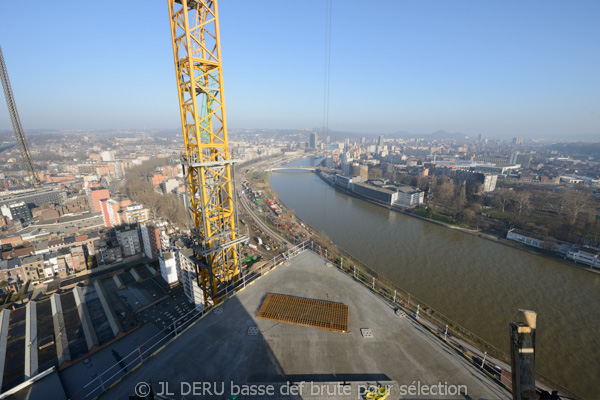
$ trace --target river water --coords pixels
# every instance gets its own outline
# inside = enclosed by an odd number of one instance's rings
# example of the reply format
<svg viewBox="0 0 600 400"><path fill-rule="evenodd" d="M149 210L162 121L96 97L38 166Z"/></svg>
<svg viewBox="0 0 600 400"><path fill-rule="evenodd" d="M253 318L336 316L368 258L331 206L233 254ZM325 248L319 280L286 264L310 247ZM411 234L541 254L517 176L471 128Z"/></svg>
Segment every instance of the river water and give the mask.
<svg viewBox="0 0 600 400"><path fill-rule="evenodd" d="M535 310L538 315L536 343L536 370L585 398L600 399L600 345L597 337L600 332L600 275L592 273L535 255L395 212L347 195L333 189L312 172L283 171L271 173L271 184L282 202L298 216L338 245L398 286L505 352L509 353L508 323L514 320L517 308ZM286 166L312 166L317 160L307 158L292 162Z"/></svg>

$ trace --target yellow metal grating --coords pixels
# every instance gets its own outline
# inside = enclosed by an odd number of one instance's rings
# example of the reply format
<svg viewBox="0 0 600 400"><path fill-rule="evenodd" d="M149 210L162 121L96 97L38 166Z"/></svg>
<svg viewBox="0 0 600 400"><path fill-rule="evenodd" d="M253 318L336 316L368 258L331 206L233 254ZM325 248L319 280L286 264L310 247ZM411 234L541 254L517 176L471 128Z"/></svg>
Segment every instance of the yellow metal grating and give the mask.
<svg viewBox="0 0 600 400"><path fill-rule="evenodd" d="M347 305L340 303L296 297L287 295L273 294L267 294L258 312L257 317L265 319L290 323L299 325L315 327L345 333L348 331L348 325L349 309Z"/></svg>

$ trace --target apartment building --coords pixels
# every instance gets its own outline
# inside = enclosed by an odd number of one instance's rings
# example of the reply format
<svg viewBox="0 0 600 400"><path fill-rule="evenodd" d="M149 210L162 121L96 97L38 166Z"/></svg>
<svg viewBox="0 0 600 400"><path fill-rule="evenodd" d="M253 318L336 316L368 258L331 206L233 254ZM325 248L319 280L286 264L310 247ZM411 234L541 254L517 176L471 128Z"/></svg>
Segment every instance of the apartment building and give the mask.
<svg viewBox="0 0 600 400"><path fill-rule="evenodd" d="M117 227L115 230L116 237L118 242L122 249L123 257L128 257L140 253L142 249L137 228L134 226L126 225L121 227Z"/></svg>

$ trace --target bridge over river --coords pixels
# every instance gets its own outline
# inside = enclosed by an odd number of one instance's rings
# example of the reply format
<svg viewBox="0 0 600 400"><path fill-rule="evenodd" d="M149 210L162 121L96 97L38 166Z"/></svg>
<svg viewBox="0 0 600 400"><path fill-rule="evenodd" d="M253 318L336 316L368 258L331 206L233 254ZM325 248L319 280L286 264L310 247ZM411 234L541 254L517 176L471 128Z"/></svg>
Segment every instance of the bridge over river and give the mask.
<svg viewBox="0 0 600 400"><path fill-rule="evenodd" d="M265 170L270 172L272 171L291 170L310 171L314 171L317 169L314 167L276 167Z"/></svg>

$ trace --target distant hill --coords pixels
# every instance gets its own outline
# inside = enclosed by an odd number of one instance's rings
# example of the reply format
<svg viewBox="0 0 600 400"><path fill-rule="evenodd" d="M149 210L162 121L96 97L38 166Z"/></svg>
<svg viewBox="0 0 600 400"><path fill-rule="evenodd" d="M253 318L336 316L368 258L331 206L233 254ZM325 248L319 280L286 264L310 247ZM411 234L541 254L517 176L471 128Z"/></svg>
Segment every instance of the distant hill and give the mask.
<svg viewBox="0 0 600 400"><path fill-rule="evenodd" d="M434 139L439 140L462 140L470 138L465 134L460 132L456 132L452 133L444 130L439 130L432 133L422 135L414 134L404 131L397 131L392 134L387 136L395 138L404 138L408 139L413 138L422 138L432 140Z"/></svg>
<svg viewBox="0 0 600 400"><path fill-rule="evenodd" d="M556 143L548 146L549 149L558 151L565 154L569 154L575 156L581 155L586 156L592 156L596 158L600 158L600 143L598 142L593 143L583 142L568 142L566 143Z"/></svg>

